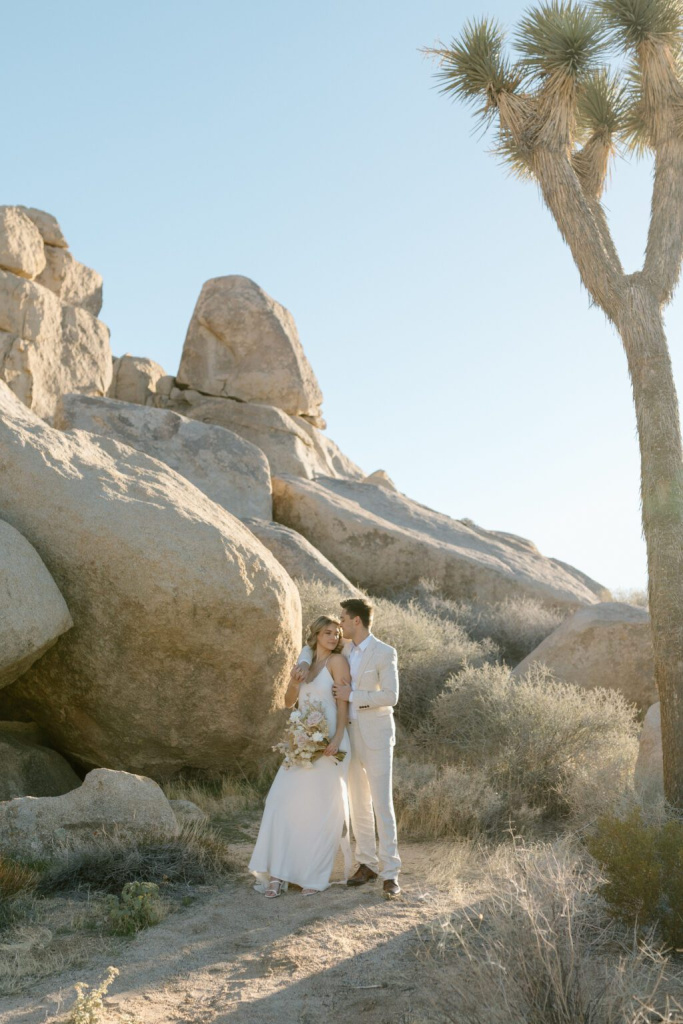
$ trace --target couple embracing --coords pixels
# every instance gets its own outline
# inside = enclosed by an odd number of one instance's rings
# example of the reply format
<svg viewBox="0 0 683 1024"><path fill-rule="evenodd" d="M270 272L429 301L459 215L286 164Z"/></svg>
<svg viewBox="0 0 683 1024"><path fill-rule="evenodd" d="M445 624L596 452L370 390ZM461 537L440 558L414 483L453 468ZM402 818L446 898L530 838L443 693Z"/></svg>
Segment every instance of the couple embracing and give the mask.
<svg viewBox="0 0 683 1024"><path fill-rule="evenodd" d="M397 651L371 634L373 608L368 601L356 598L343 601L341 618L321 615L311 624L306 644L293 671L285 697L286 706L303 712L310 706L324 710L329 740L322 755L309 766L281 766L270 789L249 869L266 880L255 887L268 898L278 897L290 882L301 886L304 895L313 895L329 887L334 860L340 844L345 854L347 885L356 886L382 878L384 894L392 898L400 892L398 877L400 866L392 791L392 763L395 729L392 710L398 699ZM349 808L358 866L350 877ZM379 859L375 834L375 822L379 839Z"/></svg>

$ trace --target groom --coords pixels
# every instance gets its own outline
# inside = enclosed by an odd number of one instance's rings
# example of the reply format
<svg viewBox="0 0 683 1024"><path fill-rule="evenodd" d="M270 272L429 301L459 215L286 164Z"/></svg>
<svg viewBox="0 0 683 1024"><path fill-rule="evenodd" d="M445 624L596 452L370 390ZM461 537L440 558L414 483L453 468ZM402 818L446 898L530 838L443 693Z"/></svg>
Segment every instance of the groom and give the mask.
<svg viewBox="0 0 683 1024"><path fill-rule="evenodd" d="M392 763L395 732L392 708L397 704L399 687L396 649L378 640L371 632L373 606L364 599L354 598L341 602L341 622L345 643L343 652L349 661L351 684L334 684L335 698L349 701L349 733L351 748L348 780L350 810L359 866L346 884L357 886L376 879L379 874L383 881L383 891L388 896L397 896L400 892L398 877L401 865L397 844L397 832L392 793ZM298 663L312 663L314 653L305 646ZM375 821L379 838L379 861L376 848ZM302 671L295 666L294 674Z"/></svg>

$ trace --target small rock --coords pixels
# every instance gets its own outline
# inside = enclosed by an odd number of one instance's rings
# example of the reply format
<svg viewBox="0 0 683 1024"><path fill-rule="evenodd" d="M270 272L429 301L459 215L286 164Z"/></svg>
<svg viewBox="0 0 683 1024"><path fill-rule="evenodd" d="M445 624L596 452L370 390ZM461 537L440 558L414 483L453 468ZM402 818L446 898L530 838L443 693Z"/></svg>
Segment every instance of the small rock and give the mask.
<svg viewBox="0 0 683 1024"><path fill-rule="evenodd" d="M48 797L22 797L0 803L0 852L24 859L48 859L62 850L85 848L113 831L120 838L134 841L153 836L174 837L179 834L180 826L161 788L151 779L125 772L96 769L89 773L80 787L60 796Z"/></svg>

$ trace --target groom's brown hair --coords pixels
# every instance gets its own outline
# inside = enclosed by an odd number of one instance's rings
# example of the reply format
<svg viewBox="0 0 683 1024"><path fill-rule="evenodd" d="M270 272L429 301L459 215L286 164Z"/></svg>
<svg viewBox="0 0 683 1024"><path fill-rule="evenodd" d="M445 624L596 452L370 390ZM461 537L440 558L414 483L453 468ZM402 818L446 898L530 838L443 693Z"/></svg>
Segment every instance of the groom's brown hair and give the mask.
<svg viewBox="0 0 683 1024"><path fill-rule="evenodd" d="M374 609L371 603L363 599L357 598L345 600L341 602L341 606L352 618L359 617L365 628L370 629L374 613Z"/></svg>

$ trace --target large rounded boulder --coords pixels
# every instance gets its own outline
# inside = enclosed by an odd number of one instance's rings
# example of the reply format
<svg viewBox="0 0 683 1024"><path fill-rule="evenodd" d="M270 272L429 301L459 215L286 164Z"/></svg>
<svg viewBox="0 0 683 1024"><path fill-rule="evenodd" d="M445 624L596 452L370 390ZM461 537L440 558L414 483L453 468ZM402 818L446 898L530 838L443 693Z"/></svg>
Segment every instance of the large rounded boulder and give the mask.
<svg viewBox="0 0 683 1024"><path fill-rule="evenodd" d="M60 636L71 628L73 624L67 605L56 584L35 549L13 526L0 520L0 688L7 686L17 679L57 641Z"/></svg>
<svg viewBox="0 0 683 1024"><path fill-rule="evenodd" d="M601 602L589 608L581 609L565 620L513 670L515 675L522 676L533 663L544 663L558 679L588 689L603 687L617 690L644 711L659 699L655 681L653 648L649 614L645 609L620 602Z"/></svg>
<svg viewBox="0 0 683 1024"><path fill-rule="evenodd" d="M162 463L113 440L78 431L66 435L45 425L0 382L0 516L20 530L36 548L64 596L75 624L73 629L19 680L0 692L0 717L35 719L46 731L51 743L77 764L127 770L162 779L183 768L220 772L240 760L258 758L269 747L280 724L279 708L289 668L300 644L300 603L294 583L273 557L239 521Z"/></svg>

